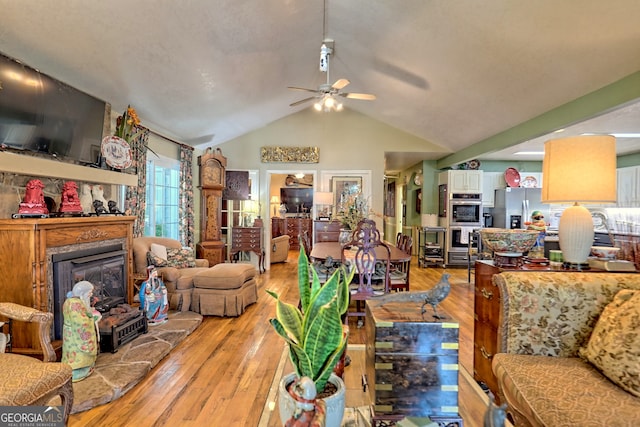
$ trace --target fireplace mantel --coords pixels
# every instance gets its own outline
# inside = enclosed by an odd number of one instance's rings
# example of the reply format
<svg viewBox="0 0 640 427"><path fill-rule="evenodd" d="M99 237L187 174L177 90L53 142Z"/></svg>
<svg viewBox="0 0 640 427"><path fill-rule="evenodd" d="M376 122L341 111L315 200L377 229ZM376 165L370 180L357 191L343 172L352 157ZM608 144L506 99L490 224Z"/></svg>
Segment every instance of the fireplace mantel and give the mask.
<svg viewBox="0 0 640 427"><path fill-rule="evenodd" d="M113 241L122 242L127 252L127 299L131 304L133 296L133 270L132 247L134 216L92 216L85 217L4 219L0 219L0 301L13 302L48 312L53 312L52 271L52 254L89 245L100 245ZM24 324L16 324L13 330L14 352L41 354L36 329Z"/></svg>

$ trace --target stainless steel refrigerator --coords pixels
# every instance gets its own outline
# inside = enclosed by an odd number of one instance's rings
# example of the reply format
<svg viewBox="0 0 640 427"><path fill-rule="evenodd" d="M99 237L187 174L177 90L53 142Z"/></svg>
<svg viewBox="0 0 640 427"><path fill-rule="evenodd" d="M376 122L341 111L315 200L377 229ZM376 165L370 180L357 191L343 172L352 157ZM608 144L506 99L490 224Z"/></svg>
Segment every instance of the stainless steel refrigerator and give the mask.
<svg viewBox="0 0 640 427"><path fill-rule="evenodd" d="M550 219L550 205L541 203L541 188L507 188L495 190L495 196L493 212L493 226L499 228L507 228L511 229L526 228L525 222L530 221L532 212L538 210L543 213L545 221L548 223Z"/></svg>

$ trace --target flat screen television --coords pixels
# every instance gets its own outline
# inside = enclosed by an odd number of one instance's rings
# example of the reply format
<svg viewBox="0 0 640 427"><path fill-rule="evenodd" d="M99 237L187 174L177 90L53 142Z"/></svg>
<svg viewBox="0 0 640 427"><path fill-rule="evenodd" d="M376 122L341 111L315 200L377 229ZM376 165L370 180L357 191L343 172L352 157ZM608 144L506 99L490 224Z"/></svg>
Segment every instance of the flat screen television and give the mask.
<svg viewBox="0 0 640 427"><path fill-rule="evenodd" d="M0 53L0 144L6 148L36 152L65 160L70 160L81 163L97 163L102 137L107 103L48 76L7 56Z"/></svg>
<svg viewBox="0 0 640 427"><path fill-rule="evenodd" d="M281 203L285 205L287 209L287 214L310 214L313 204L313 188L289 187L282 187L280 193Z"/></svg>

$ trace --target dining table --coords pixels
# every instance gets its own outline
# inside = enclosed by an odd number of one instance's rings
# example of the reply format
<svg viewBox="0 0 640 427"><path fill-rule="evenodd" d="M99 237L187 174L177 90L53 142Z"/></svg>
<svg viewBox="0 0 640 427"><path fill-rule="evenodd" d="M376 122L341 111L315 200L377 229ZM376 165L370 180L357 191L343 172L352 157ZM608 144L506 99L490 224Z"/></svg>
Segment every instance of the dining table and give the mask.
<svg viewBox="0 0 640 427"><path fill-rule="evenodd" d="M330 257L335 260L342 260L342 245L338 242L319 242L314 244L310 253L310 259L318 261L324 261ZM387 244L390 250L390 263L396 263L411 261L411 255L405 252L393 245ZM383 260L387 258L386 251L381 247L376 247L376 259Z"/></svg>

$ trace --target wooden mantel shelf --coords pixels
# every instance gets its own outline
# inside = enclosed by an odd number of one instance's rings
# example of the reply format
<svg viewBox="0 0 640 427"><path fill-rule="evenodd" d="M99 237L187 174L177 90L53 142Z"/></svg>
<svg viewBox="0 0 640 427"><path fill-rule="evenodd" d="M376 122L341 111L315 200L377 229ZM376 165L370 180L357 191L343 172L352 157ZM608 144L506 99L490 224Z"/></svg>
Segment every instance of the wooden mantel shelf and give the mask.
<svg viewBox="0 0 640 427"><path fill-rule="evenodd" d="M0 171L33 176L52 178L69 179L86 182L108 184L112 184L133 186L137 186L137 175L106 170L46 159L18 154L4 151L0 151Z"/></svg>

